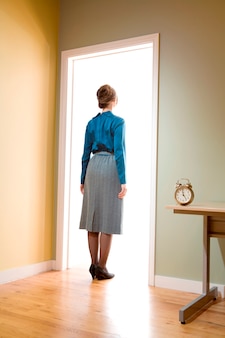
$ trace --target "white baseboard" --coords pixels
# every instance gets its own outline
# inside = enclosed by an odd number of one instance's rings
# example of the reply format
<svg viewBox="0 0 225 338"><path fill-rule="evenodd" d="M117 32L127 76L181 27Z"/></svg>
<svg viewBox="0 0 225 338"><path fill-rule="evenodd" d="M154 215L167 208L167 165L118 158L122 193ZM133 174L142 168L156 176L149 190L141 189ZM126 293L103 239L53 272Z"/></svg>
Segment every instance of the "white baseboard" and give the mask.
<svg viewBox="0 0 225 338"><path fill-rule="evenodd" d="M0 271L0 284L3 284L22 279L30 277L48 271L55 270L56 263L55 260L51 260L27 266L24 266L7 270ZM182 279L164 276L156 275L155 278L155 286L158 287L180 291L188 292L192 293L201 294L202 292L202 282ZM216 286L218 289L218 296L225 299L225 285L217 284L210 284L210 288Z"/></svg>
<svg viewBox="0 0 225 338"><path fill-rule="evenodd" d="M155 286L158 287L180 291L188 292L192 293L201 294L202 292L202 282L182 279L170 277L156 275L155 278ZM216 286L218 289L218 296L222 298L225 298L225 285L215 284L210 284L210 288Z"/></svg>
<svg viewBox="0 0 225 338"><path fill-rule="evenodd" d="M46 261L39 263L35 264L11 269L2 271L0 271L0 284L4 284L10 282L22 279L45 272L50 271L55 269L55 261L53 260L48 260L50 261Z"/></svg>

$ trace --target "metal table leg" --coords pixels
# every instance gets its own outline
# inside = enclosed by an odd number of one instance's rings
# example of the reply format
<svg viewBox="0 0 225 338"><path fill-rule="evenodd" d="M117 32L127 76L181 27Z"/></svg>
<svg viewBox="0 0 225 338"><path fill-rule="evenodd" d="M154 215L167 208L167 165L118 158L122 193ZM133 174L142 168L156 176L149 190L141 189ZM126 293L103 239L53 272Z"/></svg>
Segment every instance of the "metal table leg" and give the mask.
<svg viewBox="0 0 225 338"><path fill-rule="evenodd" d="M203 294L179 310L179 321L184 325L188 319L189 321L191 318L200 314L204 307L217 298L218 294L217 286L210 289L209 290L210 263L210 239L208 227L209 221L209 217L204 215L203 230L203 291L202 289Z"/></svg>

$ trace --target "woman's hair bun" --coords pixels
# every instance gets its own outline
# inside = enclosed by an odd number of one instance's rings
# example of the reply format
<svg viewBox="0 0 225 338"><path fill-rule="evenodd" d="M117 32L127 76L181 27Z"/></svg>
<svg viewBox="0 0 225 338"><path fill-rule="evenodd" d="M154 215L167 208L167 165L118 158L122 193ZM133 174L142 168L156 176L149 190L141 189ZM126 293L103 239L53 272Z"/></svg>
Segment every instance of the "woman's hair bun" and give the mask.
<svg viewBox="0 0 225 338"><path fill-rule="evenodd" d="M100 87L97 92L97 96L99 108L103 109L107 107L111 101L115 100L116 98L116 91L110 86L106 84Z"/></svg>

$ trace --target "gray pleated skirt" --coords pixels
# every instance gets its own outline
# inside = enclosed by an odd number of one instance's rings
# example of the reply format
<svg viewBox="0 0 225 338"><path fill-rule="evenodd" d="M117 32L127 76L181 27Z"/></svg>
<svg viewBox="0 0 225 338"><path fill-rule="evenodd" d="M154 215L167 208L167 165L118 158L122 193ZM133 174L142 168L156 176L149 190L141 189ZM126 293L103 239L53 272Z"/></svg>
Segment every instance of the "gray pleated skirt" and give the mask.
<svg viewBox="0 0 225 338"><path fill-rule="evenodd" d="M118 194L121 189L114 155L106 152L101 152L94 155L90 160L87 169L85 180L83 201L80 224L80 229L85 229L92 232L100 232L108 234L121 234L122 232L123 199L118 199Z"/></svg>

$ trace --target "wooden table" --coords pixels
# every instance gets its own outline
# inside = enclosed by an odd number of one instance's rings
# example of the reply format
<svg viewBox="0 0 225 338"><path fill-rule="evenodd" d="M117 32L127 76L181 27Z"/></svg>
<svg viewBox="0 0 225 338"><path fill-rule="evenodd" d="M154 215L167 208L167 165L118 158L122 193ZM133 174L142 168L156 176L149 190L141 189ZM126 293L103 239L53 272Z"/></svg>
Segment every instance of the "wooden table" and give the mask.
<svg viewBox="0 0 225 338"><path fill-rule="evenodd" d="M210 237L217 237L215 238L225 237L225 203L209 203L205 204L200 204L184 206L176 205L169 205L165 208L172 209L174 213L181 214L203 215L203 271L202 294L197 298L179 310L179 321L183 324L194 316L197 316L204 307L217 298L218 294L217 287L209 288L210 264Z"/></svg>

